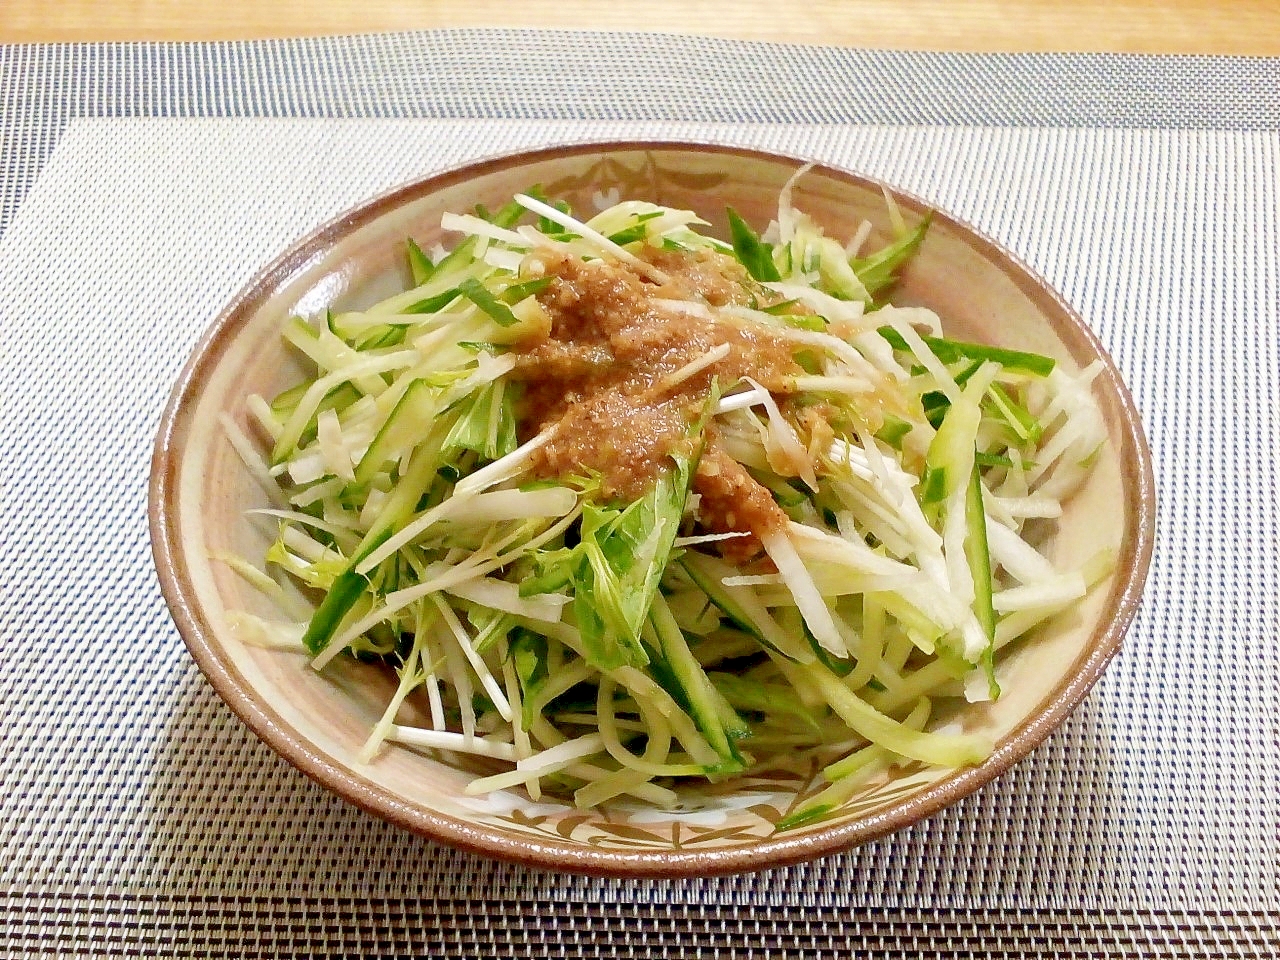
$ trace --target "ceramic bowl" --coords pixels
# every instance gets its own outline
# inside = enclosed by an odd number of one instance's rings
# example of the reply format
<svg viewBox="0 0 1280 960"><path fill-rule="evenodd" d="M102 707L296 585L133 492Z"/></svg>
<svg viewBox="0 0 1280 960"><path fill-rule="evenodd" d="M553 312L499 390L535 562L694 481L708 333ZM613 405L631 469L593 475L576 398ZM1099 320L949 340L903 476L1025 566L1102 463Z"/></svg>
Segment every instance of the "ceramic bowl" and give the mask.
<svg viewBox="0 0 1280 960"><path fill-rule="evenodd" d="M994 704L966 707L951 722L993 736L997 746L985 764L955 771L894 767L823 821L779 833L775 821L820 778L743 779L685 795L675 812L620 804L589 812L514 791L473 798L462 794L469 772L439 757L396 746L367 766L356 755L390 695L393 679L380 669L349 661L316 673L299 654L249 646L227 625L227 611L273 614L267 601L215 557L225 552L260 558L271 535L246 520L245 510L265 504L265 496L235 454L219 421L225 415L248 430L244 398L253 391L270 396L302 375L279 336L286 317L366 305L404 286L403 240L411 234L425 247L441 237L440 214L498 205L534 183L586 210L594 194L645 199L700 212L724 237L726 204L761 226L774 217L779 190L801 161L748 150L692 144L629 142L558 147L486 160L406 185L334 219L272 262L228 305L205 335L175 386L156 441L149 500L153 548L163 590L185 642L214 689L259 737L302 771L361 808L419 834L480 853L555 869L628 876L676 876L762 869L839 851L925 818L990 781L1038 745L1084 697L1117 650L1137 606L1151 556L1154 512L1153 476L1139 418L1117 371L1090 329L1045 283L995 243L940 211L894 295L895 302L931 306L953 336L1048 354L1070 371L1103 360L1094 388L1110 437L1088 482L1069 502L1050 549L1057 561L1073 566L1105 545L1120 549L1115 573L1076 608L1004 658L1000 671L1006 694ZM820 165L798 181L794 202L841 238L867 218L883 241L891 235L880 183ZM907 220L917 221L929 207L920 200L893 190Z"/></svg>

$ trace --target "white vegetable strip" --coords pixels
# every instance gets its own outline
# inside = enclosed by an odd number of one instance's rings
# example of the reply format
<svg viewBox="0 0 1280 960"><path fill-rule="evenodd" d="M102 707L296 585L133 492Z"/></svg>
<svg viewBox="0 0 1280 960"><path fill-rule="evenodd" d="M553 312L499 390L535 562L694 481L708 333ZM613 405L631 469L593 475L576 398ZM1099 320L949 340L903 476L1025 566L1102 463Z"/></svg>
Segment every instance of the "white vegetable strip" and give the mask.
<svg viewBox="0 0 1280 960"><path fill-rule="evenodd" d="M901 237L907 233L908 229L895 197L885 184L880 184L881 192L886 205L890 223L896 236Z"/></svg>
<svg viewBox="0 0 1280 960"><path fill-rule="evenodd" d="M575 762L574 758L559 766L551 765L547 770L527 771L516 769L473 779L466 784L463 791L465 795L473 796L524 785L530 790L530 798L536 800L541 794L540 776L554 773ZM540 754L532 754L531 756L540 756Z"/></svg>
<svg viewBox="0 0 1280 960"><path fill-rule="evenodd" d="M654 298L650 302L655 306L674 312L706 320L713 320L715 315L709 306L700 302L674 299Z"/></svg>
<svg viewBox="0 0 1280 960"><path fill-rule="evenodd" d="M716 415L721 415L763 403L769 393L761 387L756 387L749 390L733 394L720 399L715 409Z"/></svg>
<svg viewBox="0 0 1280 960"><path fill-rule="evenodd" d="M589 809L598 806L623 794L632 793L638 795L637 787L657 787L650 782L650 776L643 771L628 769L621 769L607 773L596 767L603 775L574 792L574 806L580 809ZM669 802L656 804L661 809L670 809L678 803L678 796L670 791L666 791L672 794ZM579 775L576 771L588 765L576 764L565 770L574 775Z"/></svg>
<svg viewBox="0 0 1280 960"><path fill-rule="evenodd" d="M321 530L336 537L347 536L357 532L352 528L339 525L299 511L270 508L257 508L246 511L247 514L277 518Z"/></svg>
<svg viewBox="0 0 1280 960"><path fill-rule="evenodd" d="M516 194L515 199L520 205L573 232L578 234L598 247L600 251L626 264L657 284L664 285L670 283L670 278L659 269L647 263L584 223L569 215L564 213L549 205L523 194Z"/></svg>
<svg viewBox="0 0 1280 960"><path fill-rule="evenodd" d="M683 211L665 207L644 200L633 200L619 201L620 191L616 186L606 192L598 191L592 195L592 206L598 212L586 222L589 226L607 235L614 233L638 222L640 217L648 218L643 221L646 228L660 232L671 227L693 223L705 223L692 211Z"/></svg>
<svg viewBox="0 0 1280 960"><path fill-rule="evenodd" d="M910 495L895 481L904 474L898 463L890 464L871 435L861 428L855 428L855 432L861 442L865 457L876 479L877 488L892 507L899 508L902 501Z"/></svg>
<svg viewBox="0 0 1280 960"><path fill-rule="evenodd" d="M1056 574L1053 578L995 593L993 597L993 606L998 613L1008 613L1021 610L1031 610L1045 607L1056 608L1085 595L1086 587L1083 577L1077 572Z"/></svg>
<svg viewBox="0 0 1280 960"><path fill-rule="evenodd" d="M657 809L668 810L677 807L680 797L674 791L651 782L641 782L627 785L619 792L633 796ZM627 771L611 771L586 762L577 762L564 768L564 773L592 784L608 778L618 777Z"/></svg>
<svg viewBox="0 0 1280 960"><path fill-rule="evenodd" d="M441 519L453 525L464 526L490 525L510 520L525 519L559 518L568 514L577 506L579 499L577 492L567 487L549 487L529 490L501 490L478 494L472 497L451 498L445 503L454 503L453 507L442 515Z"/></svg>
<svg viewBox="0 0 1280 960"><path fill-rule="evenodd" d="M758 586L767 585L771 586L778 585L785 585L785 579L779 574L761 574L757 575L745 575L726 577L720 582L727 587Z"/></svg>
<svg viewBox="0 0 1280 960"><path fill-rule="evenodd" d="M1069 420L1056 430L1045 445L1038 450L1036 465L1028 471L1028 482L1034 487L1038 480L1048 472L1058 460L1071 446L1084 438L1084 431L1077 421Z"/></svg>
<svg viewBox="0 0 1280 960"><path fill-rule="evenodd" d="M846 257L851 259L857 256L859 251L870 235L873 229L872 223L864 218L861 222L855 232L845 246L844 250Z"/></svg>
<svg viewBox="0 0 1280 960"><path fill-rule="evenodd" d="M773 324L767 324L770 333L785 340L822 350L848 365L850 370L866 378L879 381L883 375L861 353L845 341L832 334ZM722 314L753 319L752 312L744 308L726 307L721 310ZM850 309L850 302L832 300L833 304L841 304L846 311ZM790 293L812 289L803 287L779 292ZM778 287L778 284L766 284L771 287Z"/></svg>
<svg viewBox="0 0 1280 960"><path fill-rule="evenodd" d="M471 214L458 214L447 212L442 215L440 223L442 229L500 241L526 250L530 245L528 240L514 231L496 225Z"/></svg>
<svg viewBox="0 0 1280 960"><path fill-rule="evenodd" d="M852 573L847 570L815 564L809 567L809 572L820 594L829 600L837 600L842 597L858 594L877 593L888 591L900 593L919 583L920 578L872 576ZM790 609L795 607L794 598L786 584L766 583L754 590L759 600L767 607Z"/></svg>
<svg viewBox="0 0 1280 960"><path fill-rule="evenodd" d="M633 787L629 785L624 792L663 809L668 809L675 805L678 798L675 793L665 787L660 787L655 783L641 783ZM544 746L559 746L568 740L539 713L532 725L531 732ZM591 763L576 762L565 767L563 772L591 783L611 777L617 772L607 771Z"/></svg>
<svg viewBox="0 0 1280 960"><path fill-rule="evenodd" d="M561 535L583 513L581 504L571 512L546 529L523 544L519 544L507 552L503 553L512 542L509 538L493 549L494 560L486 562L482 572L487 573L509 563L519 555L536 549Z"/></svg>
<svg viewBox="0 0 1280 960"><path fill-rule="evenodd" d="M623 745L619 736L619 724L615 717L613 701L615 685L609 678L602 678L597 691L597 712L598 724L603 746L614 759L625 768L642 771L650 776L697 776L705 771L700 764L670 763L668 759L671 737L671 726L665 719L640 705L641 714L653 724L653 734L646 745L644 756L638 757Z"/></svg>
<svg viewBox="0 0 1280 960"><path fill-rule="evenodd" d="M849 690L858 691L874 676L882 658L887 619L883 605L879 603L874 595L863 597L863 610L862 627L860 635L837 614L834 619L856 662L855 669L843 679Z"/></svg>
<svg viewBox="0 0 1280 960"><path fill-rule="evenodd" d="M449 369L449 358L456 358L457 342L464 339L480 338L484 327L476 313L469 306L465 314L443 315L448 322L438 323L442 315L437 314L432 318L438 325L419 326L405 336L422 359L423 363L400 376L424 375L434 370Z"/></svg>
<svg viewBox="0 0 1280 960"><path fill-rule="evenodd" d="M345 482L335 477L310 486L290 494L288 502L298 507L304 507L339 495L346 486Z"/></svg>
<svg viewBox="0 0 1280 960"><path fill-rule="evenodd" d="M454 489L454 496L464 496L477 493L487 488L510 480L523 473L534 453L548 442L554 434L556 428L552 427L543 431L510 453L461 479Z"/></svg>
<svg viewBox="0 0 1280 960"><path fill-rule="evenodd" d="M833 440L827 458L834 463L838 463L848 466L854 475L860 479L873 484L878 480L867 459L865 451L860 447L840 438Z"/></svg>
<svg viewBox="0 0 1280 960"><path fill-rule="evenodd" d="M1020 519L1043 518L1053 519L1062 516L1062 506L1059 500L1037 496L1027 496L1025 497L999 497L995 498L1002 508L1012 517Z"/></svg>
<svg viewBox="0 0 1280 960"><path fill-rule="evenodd" d="M769 420L769 435L783 461L777 466L785 466L784 475L799 475L812 489L817 490L817 483L813 467L807 452L792 426L782 415L771 394L752 378L744 376L743 380L760 393L760 403L766 410Z"/></svg>
<svg viewBox="0 0 1280 960"><path fill-rule="evenodd" d="M1063 413L1070 415L1093 406L1090 391L1091 382L1101 373L1103 367L1101 361L1095 361L1074 377L1057 367L1050 373L1046 383L1053 388L1052 396L1046 406L1035 411L1044 425L1051 425Z"/></svg>
<svg viewBox="0 0 1280 960"><path fill-rule="evenodd" d="M591 679L596 672L583 661L579 660L553 673L549 672L546 684L530 697L530 704L537 718L540 722L547 723L542 717L542 712L548 703L576 685ZM548 729L554 733L556 729L548 724ZM561 737L557 742L565 739Z"/></svg>
<svg viewBox="0 0 1280 960"><path fill-rule="evenodd" d="M878 312L881 319L894 328L907 344L912 354L929 373L933 378L938 389L947 395L953 403L960 397L961 389L946 368L914 329L908 321L894 315L898 310L887 316L893 308L887 307Z"/></svg>
<svg viewBox="0 0 1280 960"><path fill-rule="evenodd" d="M543 776L576 760L583 759L604 750L603 742L599 734L590 734L577 739L568 741L528 758L520 759L517 764L517 769L523 773Z"/></svg>
<svg viewBox="0 0 1280 960"><path fill-rule="evenodd" d="M488 608L535 620L556 623L562 619L564 605L572 598L558 594L538 594L527 597L520 597L518 584L487 577L479 577L456 584L445 592Z"/></svg>
<svg viewBox="0 0 1280 960"><path fill-rule="evenodd" d="M843 538L851 542L864 540L864 529L873 534L890 553L899 559L905 559L913 553L915 548L903 530L900 518L890 509L857 485L831 483L832 489L847 508L836 513L837 527Z"/></svg>
<svg viewBox="0 0 1280 960"><path fill-rule="evenodd" d="M469 796L511 787L524 782L530 778L539 778L570 767L582 759L604 751L603 742L599 734L589 734L581 738L563 741L552 747L527 757L517 758L514 770L471 781L464 789Z"/></svg>
<svg viewBox="0 0 1280 960"><path fill-rule="evenodd" d="M477 732L477 718L474 700L475 688L464 651L447 624L441 618L432 623L431 635L438 641L443 652L447 678L455 693L456 704L460 715L460 723L464 736L474 736Z"/></svg>
<svg viewBox="0 0 1280 960"><path fill-rule="evenodd" d="M522 252L493 247L486 251L484 259L489 265L504 271L515 273L519 270L524 261L526 255Z"/></svg>
<svg viewBox="0 0 1280 960"><path fill-rule="evenodd" d="M332 473L323 451L318 447L306 451L301 455L290 460L285 468L293 484L301 486L313 483ZM344 478L336 478L346 483Z"/></svg>
<svg viewBox="0 0 1280 960"><path fill-rule="evenodd" d="M876 388L871 382L863 378L850 375L803 375L792 378L791 387L798 393L808 392L857 396L874 392Z"/></svg>
<svg viewBox="0 0 1280 960"><path fill-rule="evenodd" d="M996 629L996 644L997 650L1018 638L1042 622L1076 602L1077 598L1070 598L1056 605L1046 604L1006 614L998 623ZM1094 587L1114 570L1116 551L1112 549L1105 549L1089 559L1079 572L1087 589Z"/></svg>
<svg viewBox="0 0 1280 960"><path fill-rule="evenodd" d="M725 533L711 534L676 538L674 546L680 548L693 546L750 536L745 530Z"/></svg>
<svg viewBox="0 0 1280 960"><path fill-rule="evenodd" d="M375 726L357 756L359 761L366 764L372 761L394 724L395 717L407 696L416 686L420 678L418 674L423 636L417 634L413 645L401 668L399 683L380 720Z"/></svg>
<svg viewBox="0 0 1280 960"><path fill-rule="evenodd" d="M995 645L998 650L1019 638L1049 618L1060 613L1077 600L1071 599L1058 606L1044 605L1029 609L1012 612L1002 616L996 626Z"/></svg>
<svg viewBox="0 0 1280 960"><path fill-rule="evenodd" d="M251 442L228 413L224 412L219 417L219 422L233 450L262 490L272 502L279 503L282 497L279 485L267 470L265 463L254 448Z"/></svg>
<svg viewBox="0 0 1280 960"><path fill-rule="evenodd" d="M288 526L283 529L280 539L284 546L313 565L319 564L327 559L336 561L340 560L331 546L322 543L297 526Z"/></svg>
<svg viewBox="0 0 1280 960"><path fill-rule="evenodd" d="M354 482L355 476L350 452L346 446L337 413L332 409L326 409L317 416L317 442L328 473L335 475L349 482Z"/></svg>
<svg viewBox="0 0 1280 960"><path fill-rule="evenodd" d="M1090 471L1081 462L1071 462L1060 460L1054 467L1046 479L1042 479L1036 490L1037 496L1065 500L1085 479Z"/></svg>
<svg viewBox="0 0 1280 960"><path fill-rule="evenodd" d="M902 601L919 611L942 632L960 628L969 609L949 591L944 564L940 580L908 564L892 560L873 551L863 543L856 543L801 524L792 523L789 527L793 544L808 563L827 563L846 566L854 573L892 577L900 584L895 591Z"/></svg>
<svg viewBox="0 0 1280 960"><path fill-rule="evenodd" d="M265 572L242 557L228 552L218 551L209 551L208 555L209 559L225 564L256 589L279 603L284 601L284 589Z"/></svg>
<svg viewBox="0 0 1280 960"><path fill-rule="evenodd" d="M982 493L983 497L984 510L988 524L1000 525L1011 531L1017 531L1021 524L1005 510L1003 504L991 494L984 480Z"/></svg>
<svg viewBox="0 0 1280 960"><path fill-rule="evenodd" d="M791 592L807 626L819 644L836 657L847 657L849 652L843 638L837 630L826 602L822 597L785 530L770 530L759 535L762 544Z"/></svg>
<svg viewBox="0 0 1280 960"><path fill-rule="evenodd" d="M327 325L322 325L316 332L316 338L313 344L314 351L318 355L320 369L344 370L361 361L362 355L329 330ZM388 384L378 375L366 374L354 379L353 384L364 394L376 396L385 390Z"/></svg>
<svg viewBox="0 0 1280 960"><path fill-rule="evenodd" d="M804 283L784 280L767 282L762 285L788 299L794 299L806 305L816 313L832 321L855 327L862 326L865 309L865 305L859 300L842 300ZM725 307L722 312L737 312L743 316L750 316L744 311L739 313L739 308Z"/></svg>
<svg viewBox="0 0 1280 960"><path fill-rule="evenodd" d="M988 523L988 546L992 560L1021 583L1028 584L1050 580L1057 574L1053 566L1042 554L1001 523Z"/></svg>
<svg viewBox="0 0 1280 960"><path fill-rule="evenodd" d="M423 684L426 688L432 727L437 730L446 730L446 724L439 680L436 674L435 647L432 641L433 631L428 608L424 601L415 605L414 618L414 626L415 640L421 636L420 659L423 676Z"/></svg>
<svg viewBox="0 0 1280 960"><path fill-rule="evenodd" d="M513 661L509 654L505 641L503 641L500 653L504 686L514 715L519 716L522 711L522 701L519 682ZM512 723L513 743L519 760L533 755L534 751L528 733L520 722ZM539 780L535 775L522 781L531 799L535 802L541 799L541 788Z"/></svg>
<svg viewBox="0 0 1280 960"><path fill-rule="evenodd" d="M476 354L476 369L466 377L446 390L440 402L441 409L447 407L452 403L489 384L513 370L516 365L516 357L511 354L495 356L487 352Z"/></svg>
<svg viewBox="0 0 1280 960"><path fill-rule="evenodd" d="M795 184L816 166L813 162L807 162L802 165L787 179L780 191L778 205L778 224L779 238L782 243L790 243L794 237L796 221L799 216L792 203L792 195Z"/></svg>
<svg viewBox="0 0 1280 960"><path fill-rule="evenodd" d="M475 273L474 266L458 264L451 268L445 267L436 270L424 284L401 293L395 294L357 314L343 314L339 328L357 333L383 323L405 322L406 317L415 324L430 322L430 315L415 314L405 315L401 313L423 300L441 295L455 288L461 281ZM438 255L441 260L445 255L444 247L437 247Z"/></svg>
<svg viewBox="0 0 1280 960"><path fill-rule="evenodd" d="M388 738L408 745L430 749L438 749L513 762L517 760L516 750L513 744L446 731L398 725L393 724L388 732Z"/></svg>
<svg viewBox="0 0 1280 960"><path fill-rule="evenodd" d="M1017 448L1008 448L1007 453L1011 466L1005 470L1004 480L992 491L993 495L1010 500L1027 497L1029 492L1023 456Z"/></svg>
<svg viewBox="0 0 1280 960"><path fill-rule="evenodd" d="M277 439L280 434L283 425L265 399L257 393L249 395L246 399L246 409L273 442Z"/></svg>
<svg viewBox="0 0 1280 960"><path fill-rule="evenodd" d="M451 607L436 593L430 598L436 607L492 703L505 721L510 722L513 717L512 708L500 686L483 660L475 651L472 639Z"/></svg>
<svg viewBox="0 0 1280 960"><path fill-rule="evenodd" d="M370 490L364 505L359 514L359 524L366 529L371 527L383 513L389 493L377 488Z"/></svg>
<svg viewBox="0 0 1280 960"><path fill-rule="evenodd" d="M1054 369L1048 379L1055 389L1054 398L1041 414L1042 424L1052 424L1061 411L1067 415L1066 421L1055 429L1052 435L1036 454L1036 464L1028 472L1028 481L1033 487L1049 473L1066 473L1070 479L1058 485L1041 484L1038 492L1046 496L1062 496L1071 491L1083 474L1079 468L1079 462L1094 452L1106 439L1106 428L1090 389L1090 384L1102 369L1100 361L1096 361L1077 377L1071 377L1058 368ZM1074 454L1070 462L1057 463L1069 451Z"/></svg>
<svg viewBox="0 0 1280 960"><path fill-rule="evenodd" d="M366 574L405 545L418 538L435 524L447 521L467 525L492 524L515 519L560 518L572 511L578 500L577 493L567 488L547 488L529 491L509 490L459 496L455 494L407 525L366 558L357 568L357 572Z"/></svg>
<svg viewBox="0 0 1280 960"><path fill-rule="evenodd" d="M728 356L732 350L729 343L722 343L701 356L659 379L653 388L660 391L668 390Z"/></svg>
<svg viewBox="0 0 1280 960"><path fill-rule="evenodd" d="M941 321L938 315L934 311L924 307L907 307L892 305L887 305L876 312L878 321L892 321L892 325L896 328L898 324L906 324L913 328L922 327L926 329L931 336L942 336L943 332Z"/></svg>
<svg viewBox="0 0 1280 960"><path fill-rule="evenodd" d="M852 338L852 342L863 355L878 369L900 382L905 382L908 378L908 373L898 362L891 345L876 330L866 330Z"/></svg>
<svg viewBox="0 0 1280 960"><path fill-rule="evenodd" d="M792 521L787 528L791 542L799 555L807 560L822 561L844 565L863 573L885 575L913 575L918 572L911 566L878 554L863 542L854 543L829 533Z"/></svg>

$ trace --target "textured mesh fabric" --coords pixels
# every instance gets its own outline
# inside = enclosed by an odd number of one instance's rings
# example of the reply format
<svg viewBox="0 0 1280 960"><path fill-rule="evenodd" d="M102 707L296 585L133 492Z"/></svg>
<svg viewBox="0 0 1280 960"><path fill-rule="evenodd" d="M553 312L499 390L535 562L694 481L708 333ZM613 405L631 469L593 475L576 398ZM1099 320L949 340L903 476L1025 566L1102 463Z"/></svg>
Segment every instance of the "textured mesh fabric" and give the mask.
<svg viewBox="0 0 1280 960"><path fill-rule="evenodd" d="M0 45L0 232L70 117L389 117L664 120L706 123L808 123L978 124L1187 129L1275 130L1280 123L1280 61L1268 59L1022 54L991 55L821 48L649 34L455 30L413 33L203 44Z"/></svg>
<svg viewBox="0 0 1280 960"><path fill-rule="evenodd" d="M1273 956L1280 947L1280 657L1280 551L1277 525L1280 376L1280 140L1272 61L943 57L782 48L719 41L511 34L499 38L529 55L485 81L494 35L465 33L251 45L10 48L2 51L0 179L0 359L8 435L1 447L0 784L0 954L138 952L264 956L434 952L459 958L518 950L528 956L849 955ZM843 855L770 873L668 883L608 881L527 870L443 849L367 816L309 782L250 735L197 672L166 613L151 565L144 512L151 441L172 380L207 323L253 271L320 221L385 187L467 159L523 146L612 136L708 138L810 156L890 180L969 220L1023 257L1080 309L1115 357L1142 411L1156 466L1160 527L1145 601L1122 652L1084 705L1032 756L981 792L917 826ZM548 63L590 48L666 61L668 91L605 99L591 69L572 80L546 81ZM1094 110L1106 80L1170 94L1165 114L1153 98L1106 121ZM732 81L758 68L791 78L738 101ZM1003 77L1009 94L964 103L959 94ZM827 78L810 114L797 109L811 78ZM873 107L861 85L879 76L889 93ZM1258 96L1231 109L1228 95L1258 83ZM702 104L695 79L721 78Z"/></svg>

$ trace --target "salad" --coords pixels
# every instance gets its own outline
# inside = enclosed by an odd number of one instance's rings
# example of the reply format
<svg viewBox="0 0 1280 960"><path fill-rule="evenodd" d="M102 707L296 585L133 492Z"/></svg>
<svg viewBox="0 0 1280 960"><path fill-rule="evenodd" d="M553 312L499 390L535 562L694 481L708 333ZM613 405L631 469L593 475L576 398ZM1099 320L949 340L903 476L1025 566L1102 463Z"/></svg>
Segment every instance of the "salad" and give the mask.
<svg viewBox="0 0 1280 960"><path fill-rule="evenodd" d="M1089 385L1096 368L1071 376L1046 356L952 340L929 309L890 305L884 297L926 236L930 218L909 229L886 193L897 239L866 252L870 223L833 238L790 201L793 179L781 193L777 218L760 234L730 209L728 239L713 237L694 213L630 199L585 215L532 189L496 211L445 214L441 224L458 242L430 253L407 241L408 289L364 310L289 320L283 336L315 373L277 396L248 398L253 437L223 420L236 451L277 501L259 512L279 533L264 558L223 558L286 609L285 578L314 594L317 604L290 621L234 614L235 627L250 641L306 651L315 670L339 670L349 658L384 663L399 682L361 757L403 747L481 759L467 792L522 788L535 800L548 792L589 808L623 796L670 808L679 785L822 762L827 786L779 824L783 828L823 817L891 763L954 767L982 762L992 743L936 720L937 704L998 698L998 651L1075 603L1113 567L1114 551L1102 552L1079 569L1058 569L1040 548L1106 438Z"/></svg>

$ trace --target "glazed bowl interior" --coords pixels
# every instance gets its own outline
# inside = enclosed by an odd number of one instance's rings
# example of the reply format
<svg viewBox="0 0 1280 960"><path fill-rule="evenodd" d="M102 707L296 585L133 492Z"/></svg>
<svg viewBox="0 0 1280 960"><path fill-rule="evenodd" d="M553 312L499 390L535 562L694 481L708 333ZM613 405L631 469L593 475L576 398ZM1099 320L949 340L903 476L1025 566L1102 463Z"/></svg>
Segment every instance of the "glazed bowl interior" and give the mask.
<svg viewBox="0 0 1280 960"><path fill-rule="evenodd" d="M260 559L276 533L271 524L246 519L246 510L267 505L267 496L227 440L224 417L252 436L244 399L252 392L270 397L306 374L280 337L287 317L363 307L407 286L403 241L410 235L425 249L450 239L438 228L442 212L498 206L535 183L583 211L602 199L646 199L699 212L724 237L726 205L761 227L775 216L779 191L801 162L749 151L681 144L608 144L558 148L487 161L405 186L329 223L271 264L227 308L201 343L175 390L156 445L151 494L153 542L163 589L185 641L216 690L264 741L305 772L360 806L411 830L482 853L555 868L607 874L671 876L763 868L836 851L903 826L978 788L1030 751L1083 697L1114 653L1134 612L1150 558L1153 500L1149 461L1136 413L1113 365L1089 330L1045 285L996 245L940 212L892 299L936 310L952 336L1047 354L1072 373L1103 359L1094 387L1110 436L1087 483L1071 500L1047 551L1062 566L1077 566L1105 546L1120 551L1116 571L1078 606L1002 658L999 674L1005 694L994 704L967 706L942 719L951 727L991 734L997 747L985 764L957 771L893 767L824 821L779 833L773 825L800 795L820 785L820 776L746 778L682 793L681 808L669 812L620 802L592 812L552 799L534 803L517 790L470 798L462 792L473 771L447 757L396 747L363 765L357 754L395 687L390 672L348 660L317 673L302 655L248 644L226 616L236 610L279 620L283 612L216 558L230 554ZM796 183L793 201L842 241L865 219L875 226L871 244L893 237L881 185L841 171L817 166ZM908 223L926 215L924 203L894 192ZM306 613L308 599L294 592L284 615ZM414 722L412 703L401 721Z"/></svg>

